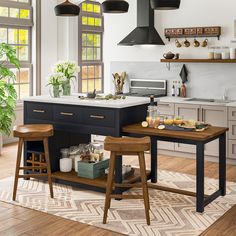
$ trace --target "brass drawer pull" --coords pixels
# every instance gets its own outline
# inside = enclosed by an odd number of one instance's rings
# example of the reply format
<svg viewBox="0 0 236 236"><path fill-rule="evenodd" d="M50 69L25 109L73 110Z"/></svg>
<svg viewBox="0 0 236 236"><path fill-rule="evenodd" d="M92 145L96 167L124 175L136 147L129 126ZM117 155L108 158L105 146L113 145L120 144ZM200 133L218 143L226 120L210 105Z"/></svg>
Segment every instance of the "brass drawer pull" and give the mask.
<svg viewBox="0 0 236 236"><path fill-rule="evenodd" d="M33 110L34 113L45 113L45 111L43 110Z"/></svg>
<svg viewBox="0 0 236 236"><path fill-rule="evenodd" d="M91 115L90 114L90 118L99 119L104 119L105 117L105 116Z"/></svg>
<svg viewBox="0 0 236 236"><path fill-rule="evenodd" d="M60 112L60 115L69 116L73 116L74 114L75 113L70 113Z"/></svg>

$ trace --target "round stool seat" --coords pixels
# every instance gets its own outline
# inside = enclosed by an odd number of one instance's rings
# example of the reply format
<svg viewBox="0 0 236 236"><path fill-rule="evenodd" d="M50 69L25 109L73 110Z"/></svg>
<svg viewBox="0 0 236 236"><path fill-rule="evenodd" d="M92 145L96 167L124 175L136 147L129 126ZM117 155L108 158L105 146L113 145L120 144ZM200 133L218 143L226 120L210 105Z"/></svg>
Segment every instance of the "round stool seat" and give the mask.
<svg viewBox="0 0 236 236"><path fill-rule="evenodd" d="M150 138L151 137L135 138L129 137L119 138L113 137L107 136L104 143L104 149L108 151L119 152L142 152L150 150L151 143Z"/></svg>
<svg viewBox="0 0 236 236"><path fill-rule="evenodd" d="M33 124L31 125L23 125L15 126L13 129L13 135L14 137L23 138L45 138L53 136L53 126L49 124Z"/></svg>

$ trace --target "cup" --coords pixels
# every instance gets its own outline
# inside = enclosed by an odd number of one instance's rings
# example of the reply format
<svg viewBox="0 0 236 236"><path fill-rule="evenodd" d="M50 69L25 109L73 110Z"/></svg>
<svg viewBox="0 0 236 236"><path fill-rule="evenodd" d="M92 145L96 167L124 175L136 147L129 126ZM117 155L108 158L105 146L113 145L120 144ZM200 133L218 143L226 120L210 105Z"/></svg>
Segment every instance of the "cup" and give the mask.
<svg viewBox="0 0 236 236"><path fill-rule="evenodd" d="M186 39L183 44L184 44L185 47L190 47L190 42Z"/></svg>
<svg viewBox="0 0 236 236"><path fill-rule="evenodd" d="M200 46L200 42L198 40L194 39L193 45L195 46L193 47L199 47Z"/></svg>

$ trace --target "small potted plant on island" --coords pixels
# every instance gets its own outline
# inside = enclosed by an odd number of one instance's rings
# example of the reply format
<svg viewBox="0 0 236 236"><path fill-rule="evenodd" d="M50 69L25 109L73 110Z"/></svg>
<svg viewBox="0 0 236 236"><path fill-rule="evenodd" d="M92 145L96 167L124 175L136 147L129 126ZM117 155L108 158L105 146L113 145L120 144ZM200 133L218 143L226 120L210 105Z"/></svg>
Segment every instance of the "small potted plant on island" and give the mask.
<svg viewBox="0 0 236 236"><path fill-rule="evenodd" d="M16 55L16 50L12 47L4 43L1 43L0 46L0 133L6 135L10 135L11 131L12 121L15 115L15 110L17 98L17 93L15 89L13 84L15 81L15 74L8 68L11 66L15 67L20 70L20 65ZM1 155L1 150L2 146L0 146L0 153ZM0 134L0 139L2 139L2 137ZM0 141L1 145L2 141Z"/></svg>
<svg viewBox="0 0 236 236"><path fill-rule="evenodd" d="M61 94L62 90L61 85L62 87L62 83L64 76L62 73L56 73L49 75L49 77L47 86L49 86L49 84L52 88L52 93L50 89L50 92L51 96L55 98L59 98Z"/></svg>
<svg viewBox="0 0 236 236"><path fill-rule="evenodd" d="M76 79L76 74L80 72L80 67L74 62L70 61L66 61L64 62L58 62L54 67L54 72L57 73L62 73L64 76L63 80L61 82L62 87L63 91L63 95L66 96L70 96L71 94L71 81L74 79Z"/></svg>

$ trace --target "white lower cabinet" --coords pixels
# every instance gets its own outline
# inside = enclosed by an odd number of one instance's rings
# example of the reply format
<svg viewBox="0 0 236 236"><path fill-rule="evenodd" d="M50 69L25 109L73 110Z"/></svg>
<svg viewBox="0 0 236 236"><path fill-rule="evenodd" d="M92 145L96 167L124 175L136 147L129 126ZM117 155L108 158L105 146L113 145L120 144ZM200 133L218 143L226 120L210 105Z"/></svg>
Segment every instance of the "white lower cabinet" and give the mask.
<svg viewBox="0 0 236 236"><path fill-rule="evenodd" d="M236 107L229 107L228 113L229 117L229 133L228 150L228 157L232 159L236 159Z"/></svg>
<svg viewBox="0 0 236 236"><path fill-rule="evenodd" d="M175 116L183 116L183 119L186 119L199 120L200 118L201 113L200 108L201 108L200 105L184 104L175 104ZM193 145L184 144L180 144L176 143L175 146L175 151L190 153L195 153L196 151L196 147Z"/></svg>
<svg viewBox="0 0 236 236"><path fill-rule="evenodd" d="M210 106L190 104L175 104L175 116L183 116L184 119L190 119L200 121L211 124L211 125L218 126L227 127L228 120L227 111L227 107L223 106ZM188 153L196 153L196 147L193 145L181 144L175 143L174 147L171 147L171 150L174 149L174 151ZM219 150L218 140L217 140L210 143L205 146L205 154L207 155L214 156L218 156ZM232 121L232 130L234 131L235 129L235 135L232 131L232 137L236 139L236 122L235 120L233 123ZM170 146L166 145L163 149L168 150L170 150ZM236 147L236 145L235 146L231 148L232 152L232 154ZM162 145L159 145L159 148L162 149ZM235 141L236 144L236 140Z"/></svg>
<svg viewBox="0 0 236 236"><path fill-rule="evenodd" d="M214 126L225 127L227 127L227 107L223 106L201 106L201 114L202 116L201 121L208 123ZM205 153L206 155L217 156L219 155L219 141L217 140L210 143L205 146Z"/></svg>

